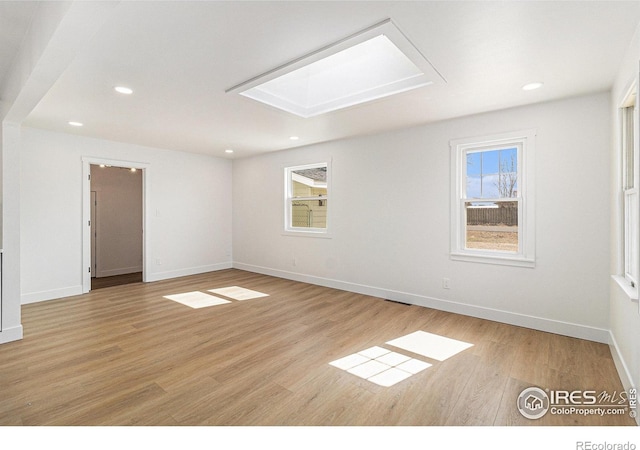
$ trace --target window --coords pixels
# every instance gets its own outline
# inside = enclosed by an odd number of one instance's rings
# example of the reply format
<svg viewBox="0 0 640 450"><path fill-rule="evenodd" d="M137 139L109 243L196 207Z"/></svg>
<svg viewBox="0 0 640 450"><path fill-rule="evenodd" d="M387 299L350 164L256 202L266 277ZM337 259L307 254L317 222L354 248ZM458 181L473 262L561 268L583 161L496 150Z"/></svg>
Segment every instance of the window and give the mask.
<svg viewBox="0 0 640 450"><path fill-rule="evenodd" d="M296 232L305 232L319 234L326 234L328 220L328 163L319 163L308 165L285 168L285 231Z"/></svg>
<svg viewBox="0 0 640 450"><path fill-rule="evenodd" d="M624 230L623 234L624 278L632 288L636 288L638 281L638 268L639 246L638 233L639 225L638 172L636 168L637 164L637 149L635 132L636 114L636 97L634 90L627 97L622 106L620 111L622 159L622 190L623 200L622 205Z"/></svg>
<svg viewBox="0 0 640 450"><path fill-rule="evenodd" d="M452 214L451 255L453 259L533 267L534 263L533 173L533 162L535 131L529 131L479 138L451 141L452 193Z"/></svg>

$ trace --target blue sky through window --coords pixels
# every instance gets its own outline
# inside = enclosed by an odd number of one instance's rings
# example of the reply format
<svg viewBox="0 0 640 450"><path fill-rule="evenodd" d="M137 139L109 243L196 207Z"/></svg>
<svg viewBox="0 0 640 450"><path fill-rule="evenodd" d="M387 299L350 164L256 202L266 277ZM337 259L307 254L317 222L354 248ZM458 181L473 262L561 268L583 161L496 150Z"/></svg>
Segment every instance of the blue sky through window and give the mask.
<svg viewBox="0 0 640 450"><path fill-rule="evenodd" d="M466 198L508 198L517 196L517 147L505 149L481 151L467 153L467 165L466 169L467 191Z"/></svg>

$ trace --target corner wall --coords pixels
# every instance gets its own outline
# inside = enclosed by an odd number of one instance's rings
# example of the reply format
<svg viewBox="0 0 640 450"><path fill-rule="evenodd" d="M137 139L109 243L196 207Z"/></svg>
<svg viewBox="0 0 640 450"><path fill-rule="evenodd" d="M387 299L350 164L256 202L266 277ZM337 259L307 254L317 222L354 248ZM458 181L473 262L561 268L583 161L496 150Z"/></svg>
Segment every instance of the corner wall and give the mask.
<svg viewBox="0 0 640 450"><path fill-rule="evenodd" d="M622 245L623 233L621 191L622 182L620 142L620 122L618 113L619 103L632 83L638 83L638 79L640 56L640 26L639 26L618 72L617 78L612 91L612 125L613 137L610 155L611 165L611 194L610 201L612 206L611 215L611 232L610 275L620 275L623 270L622 260L623 256ZM638 301L630 299L617 282L610 278L609 282L610 296L609 316L610 320L610 341L612 353L623 383L626 389L640 386L640 311ZM640 417L636 419L640 425Z"/></svg>
<svg viewBox="0 0 640 450"><path fill-rule="evenodd" d="M609 250L609 197L610 99L607 93L477 115L384 134L317 145L234 161L233 172L234 267L338 288L602 342L608 342ZM537 129L536 154L536 267L532 269L455 261L449 258L450 151L449 140L532 128ZM331 239L284 236L283 232L284 167L332 160L332 182L328 201ZM443 278L449 278L451 289L443 289Z"/></svg>
<svg viewBox="0 0 640 450"><path fill-rule="evenodd" d="M231 267L231 161L207 156L138 146L22 127L21 176L20 204L21 208L21 288L23 304L74 295L82 293L83 270L82 255L82 157L91 157L148 163L149 190L145 207L147 212L146 247L147 282L222 269Z"/></svg>

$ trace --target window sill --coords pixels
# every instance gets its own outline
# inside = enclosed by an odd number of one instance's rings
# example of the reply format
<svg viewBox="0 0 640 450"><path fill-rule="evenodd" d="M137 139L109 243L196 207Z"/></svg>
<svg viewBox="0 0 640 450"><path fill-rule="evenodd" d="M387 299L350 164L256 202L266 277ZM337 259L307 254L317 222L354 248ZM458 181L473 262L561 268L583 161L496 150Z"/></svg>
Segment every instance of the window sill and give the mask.
<svg viewBox="0 0 640 450"><path fill-rule="evenodd" d="M300 237L305 237L325 239L330 239L333 237L329 233L320 231L306 231L300 230L302 231L285 230L282 234L283 236Z"/></svg>
<svg viewBox="0 0 640 450"><path fill-rule="evenodd" d="M487 264L502 265L518 267L535 268L535 260L520 257L498 256L479 255L466 253L451 253L451 260L481 263Z"/></svg>
<svg viewBox="0 0 640 450"><path fill-rule="evenodd" d="M612 275L612 279L617 282L619 286L625 293L629 298L632 301L638 302L639 298L638 293L638 287L632 287L629 281L623 277L618 275Z"/></svg>

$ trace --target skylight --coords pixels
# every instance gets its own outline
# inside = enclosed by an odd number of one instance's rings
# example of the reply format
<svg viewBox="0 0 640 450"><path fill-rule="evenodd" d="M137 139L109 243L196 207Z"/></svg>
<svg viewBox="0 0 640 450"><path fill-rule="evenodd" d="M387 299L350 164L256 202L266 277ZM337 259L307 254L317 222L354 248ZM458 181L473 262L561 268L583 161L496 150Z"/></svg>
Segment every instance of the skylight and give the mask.
<svg viewBox="0 0 640 450"><path fill-rule="evenodd" d="M428 61L388 18L379 24L347 38L248 81L228 90L271 106L307 118L436 83L445 81Z"/></svg>

